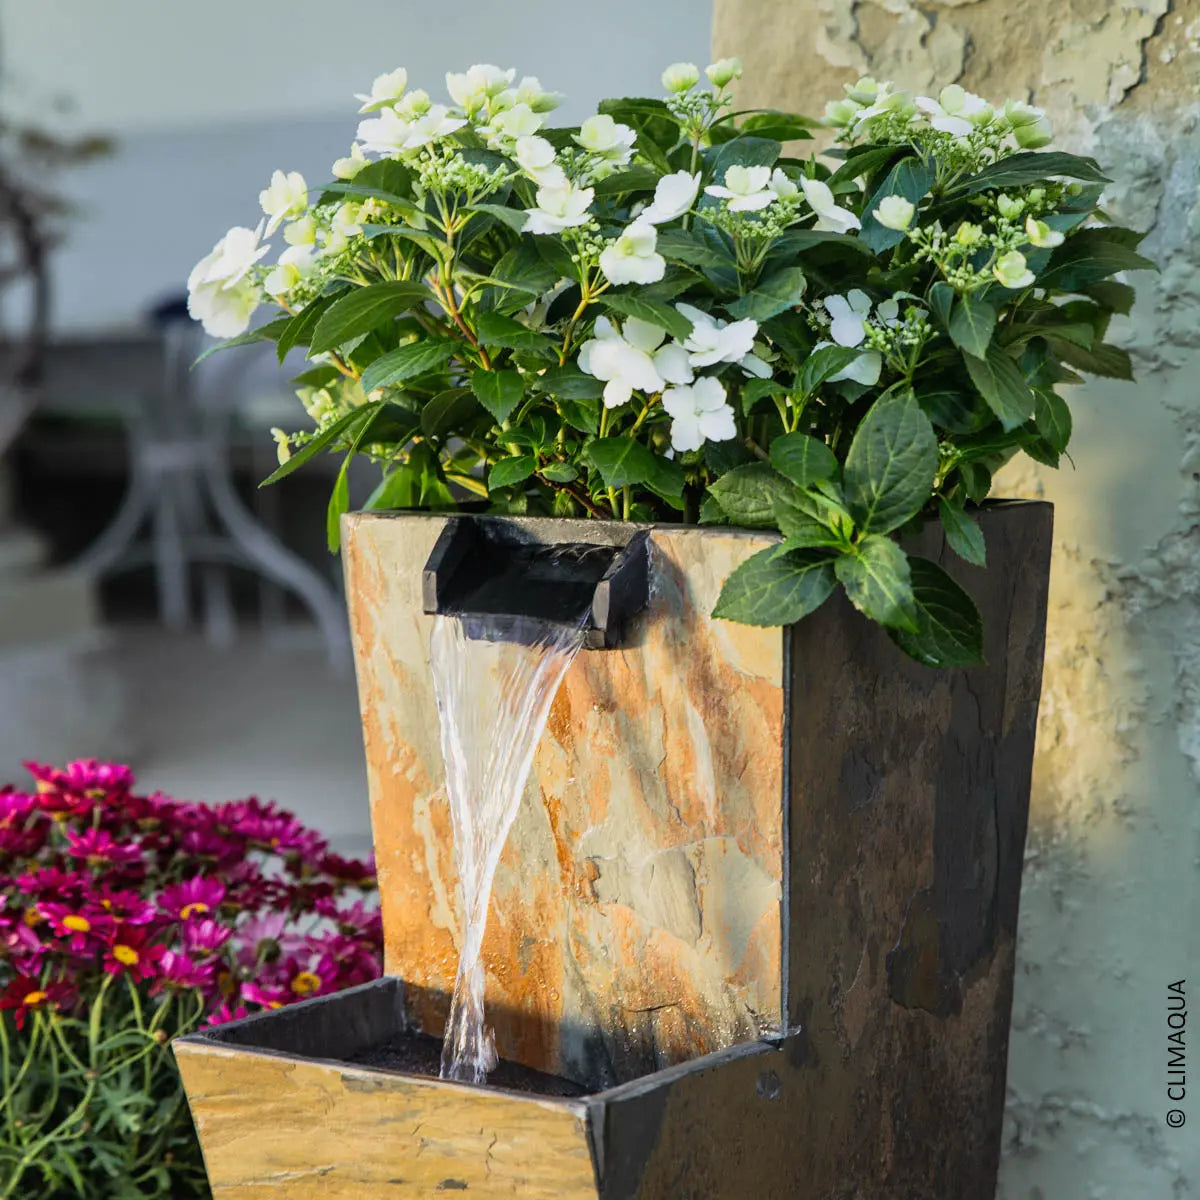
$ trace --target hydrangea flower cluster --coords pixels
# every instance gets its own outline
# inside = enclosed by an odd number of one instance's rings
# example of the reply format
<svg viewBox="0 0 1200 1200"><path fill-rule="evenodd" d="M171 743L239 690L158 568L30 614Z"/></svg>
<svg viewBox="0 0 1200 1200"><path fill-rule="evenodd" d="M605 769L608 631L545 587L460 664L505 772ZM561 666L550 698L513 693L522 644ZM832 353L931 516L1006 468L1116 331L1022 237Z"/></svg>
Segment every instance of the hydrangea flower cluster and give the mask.
<svg viewBox="0 0 1200 1200"><path fill-rule="evenodd" d="M380 76L360 97L358 139L320 187L278 170L260 196L260 223L232 229L192 273L191 310L218 337L307 347L311 366L297 381L312 428L276 432L281 478L326 448L378 462L383 477L367 507L447 508L484 501L493 512L754 525L778 529L788 549L753 560L727 583L716 614L761 625L798 621L839 587L910 655L935 666L979 662L982 634L974 604L936 563L914 563L895 547L902 529L936 518L956 552L980 566L987 550L968 508L987 498L995 471L1017 453L1056 466L1070 436L1070 413L1057 388L1087 372L1129 377L1128 354L1105 340L1111 316L1128 311L1134 294L1115 274L1151 265L1136 252L1138 234L1108 226L1099 206L1104 177L1094 160L1045 149L1053 133L1044 112L1019 99L993 104L955 84L924 96L867 77L847 86L820 121L776 110L738 111L733 98L743 67L733 58L708 65L675 62L662 73L663 96L606 100L576 128L550 124L559 96L514 70L481 63L447 77L442 98L411 87L404 69ZM327 518L332 549L348 494L341 478ZM795 151L820 126L835 144L820 155ZM277 315L251 331L251 313L270 299Z"/></svg>
<svg viewBox="0 0 1200 1200"><path fill-rule="evenodd" d="M333 855L323 839L276 805L253 799L209 806L135 793L133 774L122 766L84 760L60 769L32 764L33 790L0 789L0 1090L20 1112L17 1121L0 1122L0 1175L22 1183L18 1194L51 1194L56 1179L121 1170L129 1182L172 1161L172 1196L204 1184L167 1041L180 1033L371 980L381 973L382 933L378 907L368 902L374 886L373 863ZM79 1139L83 1128L103 1129L112 1118L113 1091L135 1066L123 1120L138 1120L142 1138Z"/></svg>

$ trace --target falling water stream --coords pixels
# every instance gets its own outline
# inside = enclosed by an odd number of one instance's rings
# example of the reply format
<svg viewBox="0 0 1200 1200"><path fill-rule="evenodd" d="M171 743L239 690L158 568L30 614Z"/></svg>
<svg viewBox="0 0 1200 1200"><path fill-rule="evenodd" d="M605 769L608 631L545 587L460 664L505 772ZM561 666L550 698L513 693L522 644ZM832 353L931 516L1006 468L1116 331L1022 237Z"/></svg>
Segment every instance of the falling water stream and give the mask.
<svg viewBox="0 0 1200 1200"><path fill-rule="evenodd" d="M585 629L559 626L525 618L470 618L479 625L468 632L458 617L436 615L431 640L431 661L465 922L458 967L441 1059L441 1078L482 1083L497 1063L493 1032L485 1025L482 946L496 866L520 803L534 755L559 684L584 642Z"/></svg>

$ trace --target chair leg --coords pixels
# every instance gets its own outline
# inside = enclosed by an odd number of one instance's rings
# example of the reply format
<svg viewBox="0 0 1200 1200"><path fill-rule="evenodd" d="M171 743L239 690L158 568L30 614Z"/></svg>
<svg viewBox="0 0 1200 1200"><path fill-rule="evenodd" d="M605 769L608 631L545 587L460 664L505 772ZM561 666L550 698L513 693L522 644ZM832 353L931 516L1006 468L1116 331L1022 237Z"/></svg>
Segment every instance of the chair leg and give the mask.
<svg viewBox="0 0 1200 1200"><path fill-rule="evenodd" d="M175 633L185 629L189 623L190 609L188 590L187 562L181 528L178 493L171 478L164 474L161 479L160 489L152 511L152 532L160 617L164 626Z"/></svg>

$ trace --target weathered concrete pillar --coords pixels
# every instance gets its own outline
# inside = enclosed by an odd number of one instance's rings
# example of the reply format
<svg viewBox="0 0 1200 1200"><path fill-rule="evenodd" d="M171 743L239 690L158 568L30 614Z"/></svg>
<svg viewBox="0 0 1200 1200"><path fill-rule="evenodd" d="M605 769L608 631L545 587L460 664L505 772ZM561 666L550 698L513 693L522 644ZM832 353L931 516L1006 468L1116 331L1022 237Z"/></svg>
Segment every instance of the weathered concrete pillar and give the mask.
<svg viewBox="0 0 1200 1200"><path fill-rule="evenodd" d="M1115 321L1112 339L1130 349L1139 382L1097 381L1067 393L1076 423L1070 464L1060 472L1021 467L1000 480L1000 494L1045 497L1056 504L1056 539L1029 854L1022 902L1004 1161L999 1194L1005 1200L1088 1200L1183 1196L1200 1186L1200 1071L1182 1102L1168 1095L1167 989L1200 963L1200 392L1200 212L1196 197L1200 151L1200 0L940 0L715 0L715 50L746 63L739 106L770 105L815 112L849 80L864 73L919 91L957 82L994 100L1016 95L1048 109L1064 147L1094 154L1113 177L1107 208L1119 222L1152 231L1143 248L1163 271L1134 278L1141 297L1132 317ZM1184 1128L1167 1126L1171 1109L1184 1113ZM1200 996L1200 975L1184 985Z"/></svg>

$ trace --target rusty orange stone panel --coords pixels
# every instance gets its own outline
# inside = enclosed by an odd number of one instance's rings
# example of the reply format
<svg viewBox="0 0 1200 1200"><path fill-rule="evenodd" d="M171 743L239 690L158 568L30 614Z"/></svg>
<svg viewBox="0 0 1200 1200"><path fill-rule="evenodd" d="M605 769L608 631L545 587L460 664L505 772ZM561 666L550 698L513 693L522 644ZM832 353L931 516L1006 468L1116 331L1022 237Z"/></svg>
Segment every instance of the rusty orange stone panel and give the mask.
<svg viewBox="0 0 1200 1200"><path fill-rule="evenodd" d="M496 1030L501 1054L550 1073L616 1081L783 1027L782 966L784 656L782 632L715 621L710 616L722 583L736 565L774 539L766 534L657 526L651 532L652 602L620 650L582 652L564 679L537 752L529 785L498 870L484 951L490 1003L505 1013ZM434 993L417 1015L426 1031L439 1035L445 1015L438 998L452 988L462 921L428 655L432 619L421 612L420 572L446 518L423 515L354 514L346 519L344 545L384 917L387 971ZM521 520L513 522L555 540L610 540L621 531L610 523Z"/></svg>
<svg viewBox="0 0 1200 1200"><path fill-rule="evenodd" d="M380 1200L415 1200L446 1192L465 1192L477 1200L597 1200L595 1178L583 1104L477 1090L448 1083L233 1049L178 1043L177 1052L215 1200Z"/></svg>

